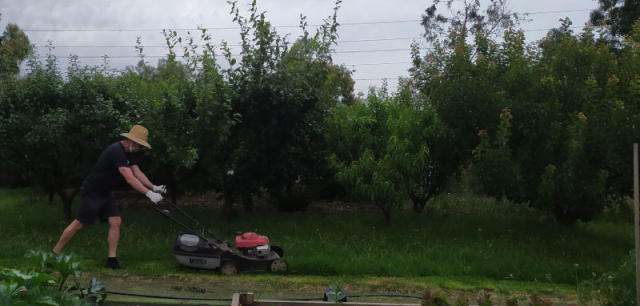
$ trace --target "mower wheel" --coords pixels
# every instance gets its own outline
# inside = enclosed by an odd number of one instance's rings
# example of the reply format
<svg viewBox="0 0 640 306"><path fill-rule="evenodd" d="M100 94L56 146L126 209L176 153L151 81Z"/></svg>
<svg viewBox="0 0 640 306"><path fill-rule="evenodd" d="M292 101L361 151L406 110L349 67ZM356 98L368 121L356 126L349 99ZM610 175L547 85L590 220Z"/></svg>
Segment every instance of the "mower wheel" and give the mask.
<svg viewBox="0 0 640 306"><path fill-rule="evenodd" d="M282 259L278 258L273 261L270 266L271 271L275 273L281 273L286 271L288 266L286 262Z"/></svg>
<svg viewBox="0 0 640 306"><path fill-rule="evenodd" d="M223 264L220 269L221 276L222 275L233 275L237 274L237 269L234 263L229 262L224 264Z"/></svg>

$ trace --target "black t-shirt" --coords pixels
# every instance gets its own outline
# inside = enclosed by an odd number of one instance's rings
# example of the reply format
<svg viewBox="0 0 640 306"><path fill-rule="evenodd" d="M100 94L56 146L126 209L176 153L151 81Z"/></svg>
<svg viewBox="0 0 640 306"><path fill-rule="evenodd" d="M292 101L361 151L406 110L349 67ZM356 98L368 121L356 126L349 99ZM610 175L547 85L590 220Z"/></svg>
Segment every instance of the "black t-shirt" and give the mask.
<svg viewBox="0 0 640 306"><path fill-rule="evenodd" d="M118 170L119 167L130 167L136 164L132 153L125 152L125 148L119 140L106 148L101 155L92 171L85 179L82 186L83 193L92 193L107 196L125 179Z"/></svg>

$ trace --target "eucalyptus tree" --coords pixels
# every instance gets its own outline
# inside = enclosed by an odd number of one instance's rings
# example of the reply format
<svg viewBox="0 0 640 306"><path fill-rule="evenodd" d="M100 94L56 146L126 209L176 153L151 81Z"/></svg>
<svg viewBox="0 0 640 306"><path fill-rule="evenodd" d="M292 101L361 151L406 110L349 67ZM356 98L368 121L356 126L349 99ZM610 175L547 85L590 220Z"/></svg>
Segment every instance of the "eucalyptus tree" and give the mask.
<svg viewBox="0 0 640 306"><path fill-rule="evenodd" d="M11 23L9 23L0 37L0 75L14 75L18 74L21 62L27 58L32 53L33 49L28 37L18 25Z"/></svg>
<svg viewBox="0 0 640 306"><path fill-rule="evenodd" d="M640 1L634 0L598 0L598 8L590 13L590 20L593 25L605 25L610 31L611 35L620 40L624 38L624 36L631 33L633 26L640 17Z"/></svg>

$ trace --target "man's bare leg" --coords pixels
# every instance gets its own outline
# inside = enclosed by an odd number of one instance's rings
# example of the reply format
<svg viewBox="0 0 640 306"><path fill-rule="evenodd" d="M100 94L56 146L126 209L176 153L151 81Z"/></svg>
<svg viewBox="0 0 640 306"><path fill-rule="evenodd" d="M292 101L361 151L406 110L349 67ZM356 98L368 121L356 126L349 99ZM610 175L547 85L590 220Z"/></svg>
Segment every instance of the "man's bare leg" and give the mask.
<svg viewBox="0 0 640 306"><path fill-rule="evenodd" d="M116 257L118 243L119 241L120 233L121 217L117 216L113 217L108 217L108 221L110 225L108 233L108 246L109 248L108 253L108 257Z"/></svg>
<svg viewBox="0 0 640 306"><path fill-rule="evenodd" d="M79 230L83 228L83 223L77 220L75 220L70 224L69 224L65 230L63 232L59 240L53 250L53 253L58 254L59 254L66 245L74 236Z"/></svg>

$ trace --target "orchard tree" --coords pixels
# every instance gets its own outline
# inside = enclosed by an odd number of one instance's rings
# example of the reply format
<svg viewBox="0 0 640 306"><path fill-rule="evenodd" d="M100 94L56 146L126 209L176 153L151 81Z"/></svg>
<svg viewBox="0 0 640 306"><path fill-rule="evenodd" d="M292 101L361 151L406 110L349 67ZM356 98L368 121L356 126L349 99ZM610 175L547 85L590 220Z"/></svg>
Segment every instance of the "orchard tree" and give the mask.
<svg viewBox="0 0 640 306"><path fill-rule="evenodd" d="M21 81L14 77L0 77L0 176L3 186L23 186L27 184L28 180L28 176L25 170L23 161L24 157L24 133L29 129L29 122L32 118L27 112L28 107L24 101L26 91L25 81Z"/></svg>
<svg viewBox="0 0 640 306"><path fill-rule="evenodd" d="M66 83L62 77L55 57L49 55L44 65L34 60L30 62L31 71L24 79L17 83L19 90L13 102L13 114L9 116L9 124L5 127L19 132L16 137L3 139L4 142L14 146L11 150L11 158L21 169L31 182L57 194L62 198L64 217L69 222L72 218L72 201L78 193L83 180L94 165L100 153L108 142L113 140L121 130L111 115L110 79L97 72L95 68L78 68L73 57Z"/></svg>
<svg viewBox="0 0 640 306"><path fill-rule="evenodd" d="M29 59L30 73L22 80L18 80L12 77L4 79L10 82L10 88L3 92L4 99L2 106L5 112L0 123L3 134L1 138L4 153L2 164L20 174L25 181L43 187L49 194L51 203L55 194L54 179L46 170L48 167L32 161L45 152L39 150L36 145L27 137L39 120L47 116L44 120L51 118L50 107L57 108L61 101L63 80L58 71L55 58L48 54L46 67L37 60L36 55L32 54Z"/></svg>
<svg viewBox="0 0 640 306"><path fill-rule="evenodd" d="M501 120L493 144L486 130L481 130L478 135L480 138L480 143L474 151L474 163L471 168L471 173L477 178L486 194L497 198L501 198L505 197L515 201L523 201L524 184L519 166L513 159L513 153L509 142L511 135L511 122L512 116L509 108L505 108L500 116Z"/></svg>
<svg viewBox="0 0 640 306"><path fill-rule="evenodd" d="M454 144L447 138L447 134L443 123L438 117L434 107L430 103L429 99L419 91L415 89L415 84L412 79L399 78L399 88L395 100L403 106L407 108L407 112L414 112L412 119L416 121L420 129L410 136L410 141L417 144L425 144L429 150L429 156L428 163L415 178L415 185L409 196L413 203L413 208L414 212L419 213L423 211L428 201L437 195L443 192L448 179L451 174L455 172L457 165L455 161L451 156L452 149ZM415 70L410 73L414 74Z"/></svg>
<svg viewBox="0 0 640 306"><path fill-rule="evenodd" d="M588 28L581 35L574 35L570 28L570 22L566 19L560 28L553 30L538 44L539 48L525 53L516 32L507 32L504 47L497 50L496 56L486 57L505 67L495 81L497 90L509 106L503 110L500 124L495 132L482 131L479 135L480 142L474 153L475 160L472 171L480 180L487 194L498 197L506 197L515 201L528 201L536 208L552 212L561 223L570 224L578 220L589 221L598 215L605 207L607 200L616 199L629 194L631 187L628 182L631 143L639 138L636 133L638 104L637 91L638 70L637 49L633 34L628 37L617 55Z"/></svg>
<svg viewBox="0 0 640 306"><path fill-rule="evenodd" d="M479 0L464 0L460 9L456 8L455 1L448 0L444 1L437 0L427 9L422 17L422 24L425 30L425 37L432 47L422 56L417 44L412 45L413 66L410 70L412 91L429 105L434 108L446 131L446 136L441 139L438 153L434 151L433 160L437 170L428 175L437 174L429 185L440 191L447 179L462 167L468 166L473 158L472 152L479 143L477 135L482 129L494 133L499 122L497 115L506 105L504 98L497 94L499 83L492 81L501 77L501 71L497 58L489 59L498 47L491 41L505 30L524 21L522 17L509 11L506 0L491 1L489 7L483 8ZM454 14L446 17L439 12L443 6Z"/></svg>
<svg viewBox="0 0 640 306"><path fill-rule="evenodd" d="M337 25L336 16L340 1L337 1L333 16L312 36L306 29L305 18L301 20L302 34L290 48L286 38L281 38L265 17L264 13L259 13L254 2L248 18L241 15L236 5L232 2L232 15L241 28L242 48L242 59L236 60L228 49L224 51L231 66L228 71L229 85L229 96L233 112L239 114L241 121L232 128L226 151L231 153L224 163L235 173L225 182L225 211L229 211L236 200L241 198L246 210L251 210L251 199L262 187L280 209L302 209L306 204L306 200L297 197L302 194L295 190L313 178L314 169L320 165L323 141L323 113L335 103L332 98L341 95L346 100L352 99L344 93L350 85L350 76L340 68L336 69L331 60L330 47L337 39ZM330 91L335 83L339 83L344 90Z"/></svg>
<svg viewBox="0 0 640 306"><path fill-rule="evenodd" d="M477 44L480 55L475 63L476 69L489 77L482 79L485 87L491 88L492 111L486 115L499 120L497 127L490 126L477 132L479 143L473 151L474 161L470 172L482 188L485 194L500 198L505 197L513 201L522 201L528 198L520 167L537 166L541 158L535 158L539 153L535 144L542 141L536 131L541 130L538 111L540 100L536 97L537 79L533 68L534 56L524 42L525 38L522 31L510 29L504 32L503 42L499 44L485 37L478 37ZM516 156L513 148L530 145L532 146L516 152L521 156ZM522 134L513 132L513 124ZM512 121L515 113L518 120ZM522 158L522 166L519 159Z"/></svg>
<svg viewBox="0 0 640 306"><path fill-rule="evenodd" d="M195 97L188 68L170 55L168 59L159 61L157 69L154 70L149 79L130 70L118 80L118 87L122 87L123 112L119 116L126 127L135 124L141 124L150 130L150 142L152 149L144 152L149 163L148 172L154 174L154 180L167 185L173 200L187 188L185 184L188 173L197 161L198 154L193 142L191 130L191 124L194 119ZM149 72L149 68L143 70Z"/></svg>
<svg viewBox="0 0 640 306"><path fill-rule="evenodd" d="M628 178L633 175L633 169L629 165L631 143L640 142L640 131L638 131L640 116L640 64L640 21L637 21L629 35L622 40L619 52L616 53L617 59L613 59L605 53L598 62L598 67L614 66L616 70L608 71L603 68L598 69L609 73L603 73L596 79L597 89L591 90L589 99L598 99L601 103L594 103L590 118L593 123L597 123L597 141L605 140L606 146L601 147L602 152L607 152L602 157L607 163L609 174L607 182L607 189L614 197L625 196L631 196L633 188Z"/></svg>
<svg viewBox="0 0 640 306"><path fill-rule="evenodd" d="M326 136L330 149L329 160L336 173L334 178L356 199L372 202L382 210L387 223L391 223L391 214L393 207L401 205L415 189L420 176L425 172L429 163L429 148L422 142L417 140L433 132L433 126L420 119L422 113L400 99L388 98L383 91L380 93L370 92L365 103L359 103L349 106L341 106L334 108L327 120L328 125Z"/></svg>

